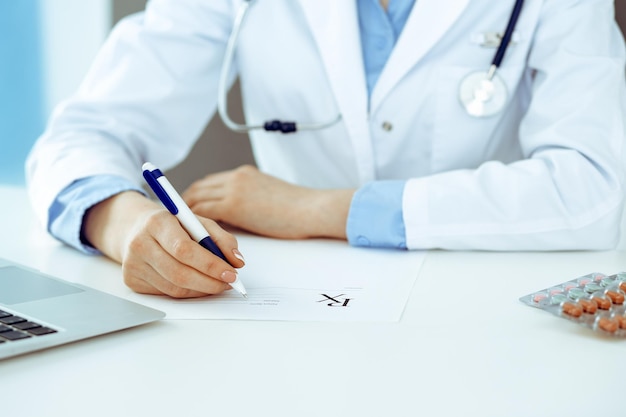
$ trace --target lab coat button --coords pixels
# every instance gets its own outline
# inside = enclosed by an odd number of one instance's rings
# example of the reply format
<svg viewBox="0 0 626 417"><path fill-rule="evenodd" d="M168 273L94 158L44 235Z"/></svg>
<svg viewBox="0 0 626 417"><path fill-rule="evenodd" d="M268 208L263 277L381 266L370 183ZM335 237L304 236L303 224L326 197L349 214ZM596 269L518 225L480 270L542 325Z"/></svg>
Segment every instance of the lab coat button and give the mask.
<svg viewBox="0 0 626 417"><path fill-rule="evenodd" d="M382 123L381 128L386 131L388 132L392 130L393 126L390 122L386 121Z"/></svg>
<svg viewBox="0 0 626 417"><path fill-rule="evenodd" d="M359 236L357 239L358 246L370 246L370 242L369 239L364 236Z"/></svg>

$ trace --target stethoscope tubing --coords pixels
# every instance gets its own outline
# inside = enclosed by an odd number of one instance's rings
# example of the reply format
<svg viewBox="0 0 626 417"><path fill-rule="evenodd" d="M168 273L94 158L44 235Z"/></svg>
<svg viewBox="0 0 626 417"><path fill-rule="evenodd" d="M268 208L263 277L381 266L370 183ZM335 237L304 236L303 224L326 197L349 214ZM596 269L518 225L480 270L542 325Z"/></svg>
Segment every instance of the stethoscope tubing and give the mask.
<svg viewBox="0 0 626 417"><path fill-rule="evenodd" d="M504 34L495 54L493 59L491 65L499 68L501 64L514 32L515 28L523 6L524 0L516 0L508 22Z"/></svg>
<svg viewBox="0 0 626 417"><path fill-rule="evenodd" d="M220 73L218 88L218 97L217 106L219 115L226 126L234 132L245 133L254 130L263 130L272 132L291 133L303 130L318 130L326 128L336 124L343 118L339 112L334 118L318 123L303 124L290 121L273 120L269 120L260 125L255 125L239 124L233 121L229 116L227 110L227 90L228 78L239 34L250 5L251 0L245 0L240 7L233 23L233 29L227 43L222 67Z"/></svg>
<svg viewBox="0 0 626 417"><path fill-rule="evenodd" d="M245 0L240 7L233 23L233 30L228 40L224 56L224 60L221 69L218 84L218 97L217 104L218 112L224 124L231 130L236 132L243 133L256 129L262 128L262 126L252 126L242 125L235 122L228 116L227 109L227 91L226 87L228 83L228 78L230 71L231 63L242 23L250 4L250 0Z"/></svg>

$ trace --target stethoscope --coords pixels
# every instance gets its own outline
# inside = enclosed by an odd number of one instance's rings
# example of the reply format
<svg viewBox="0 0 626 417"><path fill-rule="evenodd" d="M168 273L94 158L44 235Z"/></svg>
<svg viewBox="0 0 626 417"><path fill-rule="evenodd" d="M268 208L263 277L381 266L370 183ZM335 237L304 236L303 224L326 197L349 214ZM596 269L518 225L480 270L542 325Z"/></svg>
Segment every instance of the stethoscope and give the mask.
<svg viewBox="0 0 626 417"><path fill-rule="evenodd" d="M509 95L505 84L497 73L512 37L524 0L516 0L504 34L489 68L487 72L481 71L469 74L461 82L459 88L459 100L469 115L476 117L487 117L502 111ZM228 78L237 42L245 16L248 11L251 0L244 0L239 9L233 24L233 29L227 43L224 59L222 64L218 86L218 112L225 125L232 131L243 133L262 129L269 132L291 133L304 130L318 130L327 128L339 122L343 118L340 113L334 117L322 122L312 123L298 123L293 121L270 120L258 125L238 124L229 117L227 110L227 90Z"/></svg>
<svg viewBox="0 0 626 417"><path fill-rule="evenodd" d="M487 72L481 71L470 73L461 81L459 88L459 98L463 106L469 115L476 117L486 117L494 115L502 111L506 103L508 96L508 91L506 86L497 72L501 64L508 46L512 38L515 27L523 5L524 0L516 0L509 20L505 31L499 44L491 64Z"/></svg>

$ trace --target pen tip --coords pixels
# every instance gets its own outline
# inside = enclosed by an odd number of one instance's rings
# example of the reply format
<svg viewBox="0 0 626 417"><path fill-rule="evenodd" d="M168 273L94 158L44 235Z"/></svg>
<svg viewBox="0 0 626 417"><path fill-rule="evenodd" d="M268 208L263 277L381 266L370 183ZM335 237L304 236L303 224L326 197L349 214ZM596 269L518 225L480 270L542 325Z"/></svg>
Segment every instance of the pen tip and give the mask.
<svg viewBox="0 0 626 417"><path fill-rule="evenodd" d="M245 299L248 299L248 297L247 293L244 293L242 294Z"/></svg>

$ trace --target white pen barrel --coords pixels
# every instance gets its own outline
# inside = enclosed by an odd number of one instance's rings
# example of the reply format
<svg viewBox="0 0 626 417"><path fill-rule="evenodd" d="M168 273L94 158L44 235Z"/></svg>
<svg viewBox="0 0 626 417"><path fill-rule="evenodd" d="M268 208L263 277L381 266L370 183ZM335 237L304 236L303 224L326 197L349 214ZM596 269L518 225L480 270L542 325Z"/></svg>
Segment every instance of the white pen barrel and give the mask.
<svg viewBox="0 0 626 417"><path fill-rule="evenodd" d="M165 176L161 176L157 180L166 192L179 211L176 216L185 229L195 241L199 242L209 235L204 227L190 209L174 188L169 182Z"/></svg>

